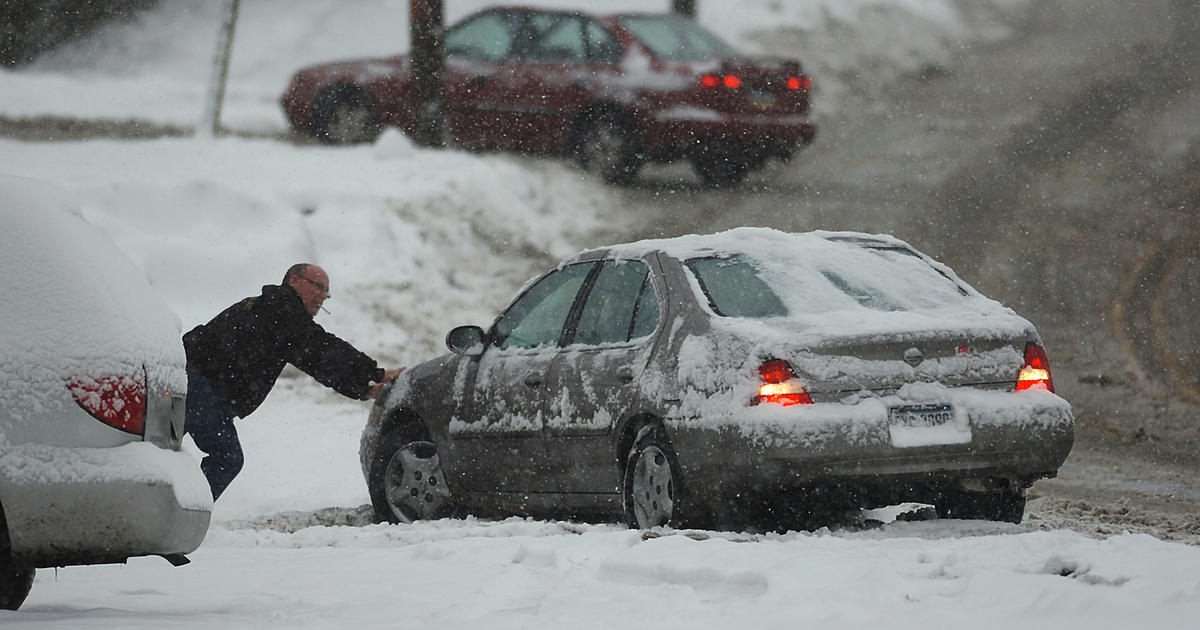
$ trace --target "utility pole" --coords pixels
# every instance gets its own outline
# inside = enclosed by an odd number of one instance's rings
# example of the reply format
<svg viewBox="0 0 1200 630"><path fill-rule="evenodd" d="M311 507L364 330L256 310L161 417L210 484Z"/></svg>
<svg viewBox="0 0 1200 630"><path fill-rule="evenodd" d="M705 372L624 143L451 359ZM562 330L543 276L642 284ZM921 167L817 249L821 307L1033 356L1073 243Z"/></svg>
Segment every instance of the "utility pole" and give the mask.
<svg viewBox="0 0 1200 630"><path fill-rule="evenodd" d="M696 14L696 0L672 0L672 12L691 18L695 18Z"/></svg>
<svg viewBox="0 0 1200 630"><path fill-rule="evenodd" d="M430 147L441 147L446 145L444 114L444 89L443 85L444 65L443 39L444 35L443 14L443 0L410 0L410 28L411 48L409 61L412 79L410 97L415 117L414 143Z"/></svg>
<svg viewBox="0 0 1200 630"><path fill-rule="evenodd" d="M227 82L229 63L240 0L227 0L222 11L222 23L215 56L212 77L210 82L204 117L199 132L206 135L217 136L220 132L220 116Z"/></svg>

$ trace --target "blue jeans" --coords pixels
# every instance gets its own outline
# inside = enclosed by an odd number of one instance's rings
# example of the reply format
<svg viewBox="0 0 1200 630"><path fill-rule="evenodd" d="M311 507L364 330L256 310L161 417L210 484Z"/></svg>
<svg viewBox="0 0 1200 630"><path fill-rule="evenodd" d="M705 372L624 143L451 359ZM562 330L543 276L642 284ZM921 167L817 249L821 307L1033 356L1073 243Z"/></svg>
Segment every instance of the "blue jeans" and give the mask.
<svg viewBox="0 0 1200 630"><path fill-rule="evenodd" d="M201 470L208 480L214 501L219 497L240 471L245 461L234 423L235 414L229 402L214 391L209 381L198 373L189 371L185 418L185 433L191 435L197 447L207 454L201 462Z"/></svg>

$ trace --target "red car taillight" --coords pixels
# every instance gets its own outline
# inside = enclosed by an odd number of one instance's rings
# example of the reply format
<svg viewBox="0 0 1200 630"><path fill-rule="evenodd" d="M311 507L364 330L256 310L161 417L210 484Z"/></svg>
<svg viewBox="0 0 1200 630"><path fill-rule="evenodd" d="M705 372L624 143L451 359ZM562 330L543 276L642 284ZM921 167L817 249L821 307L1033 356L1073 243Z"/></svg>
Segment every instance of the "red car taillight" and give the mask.
<svg viewBox="0 0 1200 630"><path fill-rule="evenodd" d="M730 74L726 75L708 74L704 74L699 77L699 82L702 87L707 88L715 88L721 86L731 89L737 89L742 87L742 79L736 75Z"/></svg>
<svg viewBox="0 0 1200 630"><path fill-rule="evenodd" d="M133 376L74 377L69 381L68 386L76 402L91 415L104 423L121 430L138 435L144 435L146 403L146 390L144 378L140 379Z"/></svg>
<svg viewBox="0 0 1200 630"><path fill-rule="evenodd" d="M1031 343L1027 343L1025 350L1024 364L1019 373L1016 387L1017 391L1032 389L1038 389L1054 392L1054 388L1048 358L1045 351L1041 346Z"/></svg>
<svg viewBox="0 0 1200 630"><path fill-rule="evenodd" d="M760 376L762 380L758 395L753 399L753 404L773 403L785 406L800 404L813 404L803 384L796 378L789 365L784 360L774 359L762 364L759 369Z"/></svg>
<svg viewBox="0 0 1200 630"><path fill-rule="evenodd" d="M788 89L793 91L800 90L811 90L813 83L812 78L802 75L800 76L793 76L788 78L786 84Z"/></svg>

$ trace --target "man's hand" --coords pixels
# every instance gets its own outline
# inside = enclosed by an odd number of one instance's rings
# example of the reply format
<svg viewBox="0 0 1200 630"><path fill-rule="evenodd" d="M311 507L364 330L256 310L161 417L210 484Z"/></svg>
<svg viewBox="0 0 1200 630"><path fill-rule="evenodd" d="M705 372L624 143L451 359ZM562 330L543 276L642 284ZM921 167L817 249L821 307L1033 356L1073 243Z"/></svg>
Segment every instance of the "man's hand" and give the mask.
<svg viewBox="0 0 1200 630"><path fill-rule="evenodd" d="M386 370L383 379L369 389L366 395L366 399L371 400L375 399L381 391L383 387L395 380L406 368L402 367L394 370Z"/></svg>

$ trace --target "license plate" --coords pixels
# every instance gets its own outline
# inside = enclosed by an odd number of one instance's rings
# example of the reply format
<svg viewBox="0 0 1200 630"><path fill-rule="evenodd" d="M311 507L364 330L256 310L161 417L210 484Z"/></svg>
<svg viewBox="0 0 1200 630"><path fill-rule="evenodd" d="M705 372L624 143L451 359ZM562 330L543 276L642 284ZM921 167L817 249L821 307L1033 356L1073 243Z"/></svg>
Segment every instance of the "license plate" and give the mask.
<svg viewBox="0 0 1200 630"><path fill-rule="evenodd" d="M775 104L775 97L773 93L767 91L753 90L748 97L750 106L754 109L759 110L767 110L773 108Z"/></svg>
<svg viewBox="0 0 1200 630"><path fill-rule="evenodd" d="M928 427L938 427L949 423L955 418L951 405L944 405L924 405L893 407L889 409L889 420L892 425L917 428Z"/></svg>

